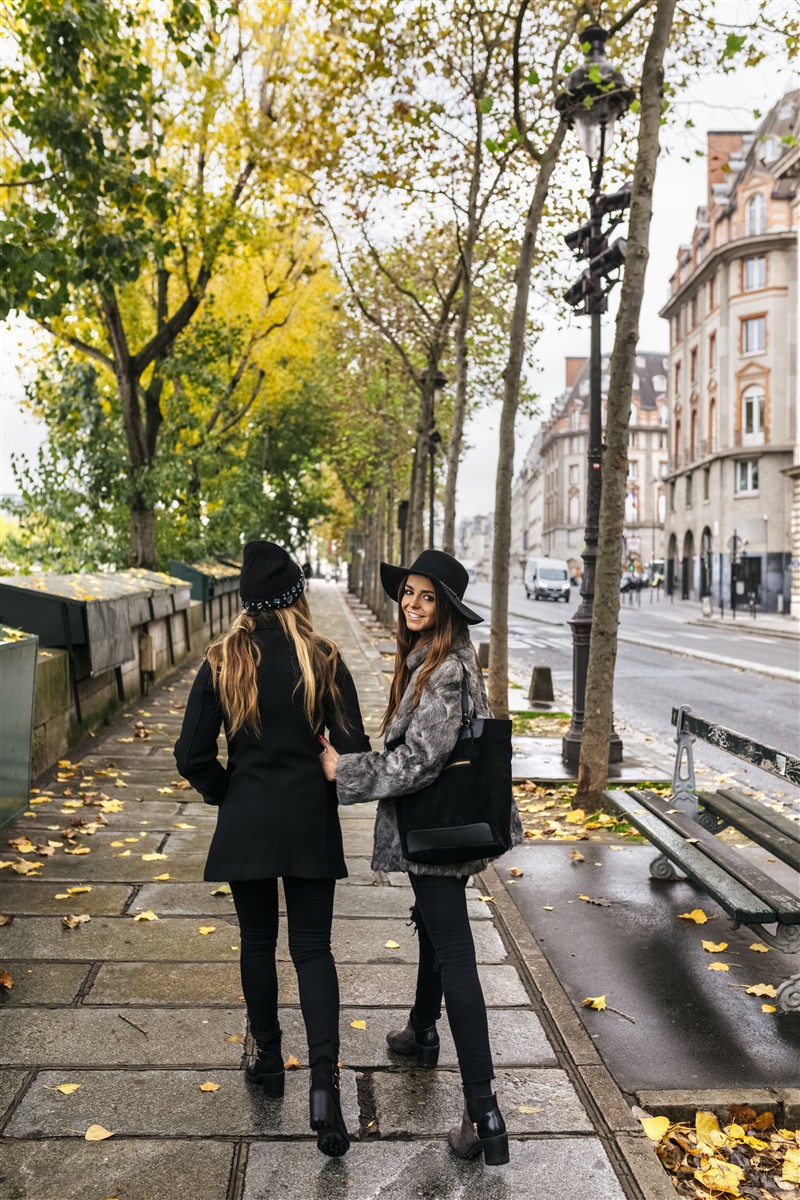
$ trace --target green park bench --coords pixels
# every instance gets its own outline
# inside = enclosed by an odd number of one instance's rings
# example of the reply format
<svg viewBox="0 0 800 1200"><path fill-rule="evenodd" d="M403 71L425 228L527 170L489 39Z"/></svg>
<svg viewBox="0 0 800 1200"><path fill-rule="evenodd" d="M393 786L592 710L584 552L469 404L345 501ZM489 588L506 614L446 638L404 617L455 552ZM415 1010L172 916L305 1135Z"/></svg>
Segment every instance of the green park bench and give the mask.
<svg viewBox="0 0 800 1200"><path fill-rule="evenodd" d="M800 760L693 714L687 705L672 710L677 747L671 796L637 788L604 792L606 802L642 834L661 852L650 864L651 877L661 880L676 880L685 877L715 900L735 927L751 926L763 942L785 953L800 953L800 887L788 890L733 847L714 836L730 826L800 874L800 825L758 800L726 785L715 790L697 790L694 770L693 745L699 739L800 788ZM777 1006L784 1011L800 1011L800 972L784 982L777 990ZM773 933L763 926L775 926Z"/></svg>

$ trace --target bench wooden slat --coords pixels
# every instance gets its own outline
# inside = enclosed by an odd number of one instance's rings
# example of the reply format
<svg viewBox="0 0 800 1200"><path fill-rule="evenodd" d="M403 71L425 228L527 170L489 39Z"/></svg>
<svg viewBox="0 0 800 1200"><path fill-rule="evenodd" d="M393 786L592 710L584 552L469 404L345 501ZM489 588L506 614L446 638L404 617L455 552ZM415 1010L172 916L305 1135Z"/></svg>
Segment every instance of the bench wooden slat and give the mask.
<svg viewBox="0 0 800 1200"><path fill-rule="evenodd" d="M717 724L684 710L681 721L681 730L707 743L718 747L731 755L749 763L779 778L800 786L800 759L790 754L785 753L738 732ZM679 708L672 708L671 724L677 725Z"/></svg>
<svg viewBox="0 0 800 1200"><path fill-rule="evenodd" d="M686 838L696 838L704 853L772 908L780 917L782 924L800 924L800 895L789 891L755 865L742 856L735 848L719 840L714 834L698 825L690 815L681 812L673 813L665 811L665 799L669 804L669 799L660 794L640 789L628 789L628 795L635 799L671 828Z"/></svg>
<svg viewBox="0 0 800 1200"><path fill-rule="evenodd" d="M712 793L723 796L747 811L753 813L767 824L800 846L800 823L794 822L781 813L762 803L757 799L730 787L719 787Z"/></svg>
<svg viewBox="0 0 800 1200"><path fill-rule="evenodd" d="M776 912L740 883L730 877L726 871L708 857L698 845L689 844L682 835L669 828L658 818L647 812L642 812L641 803L623 792L605 792L603 796L672 861L683 870L690 880L711 896L734 920L744 924L774 923L777 919Z"/></svg>
<svg viewBox="0 0 800 1200"><path fill-rule="evenodd" d="M769 851L795 870L800 871L800 843L791 839L768 823L747 809L742 808L736 800L721 792L703 792L698 793L698 799L704 807Z"/></svg>

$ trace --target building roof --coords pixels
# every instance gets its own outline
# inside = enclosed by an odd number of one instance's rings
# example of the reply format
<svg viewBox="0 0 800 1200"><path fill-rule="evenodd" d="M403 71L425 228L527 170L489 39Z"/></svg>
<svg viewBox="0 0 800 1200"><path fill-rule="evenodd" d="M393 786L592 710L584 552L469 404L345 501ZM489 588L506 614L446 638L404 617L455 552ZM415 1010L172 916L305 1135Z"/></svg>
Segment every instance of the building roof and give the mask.
<svg viewBox="0 0 800 1200"><path fill-rule="evenodd" d="M641 411L654 411L659 402L665 400L667 388L668 356L665 352L637 351L635 358L632 397L638 397L638 405ZM577 399L580 403L583 411L589 412L590 366L588 358L584 363L572 386L567 389L556 402L548 424L554 422L573 406ZM609 379L610 353L603 356L602 385L602 398L606 398Z"/></svg>

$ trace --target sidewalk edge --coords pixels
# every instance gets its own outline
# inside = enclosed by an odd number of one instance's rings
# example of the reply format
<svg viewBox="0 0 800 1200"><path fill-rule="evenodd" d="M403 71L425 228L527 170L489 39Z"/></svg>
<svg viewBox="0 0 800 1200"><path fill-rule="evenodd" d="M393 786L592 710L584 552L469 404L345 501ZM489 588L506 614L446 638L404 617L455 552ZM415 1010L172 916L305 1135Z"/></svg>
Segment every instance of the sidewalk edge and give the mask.
<svg viewBox="0 0 800 1200"><path fill-rule="evenodd" d="M504 882L493 866L489 864L481 874L485 887L494 900L493 908L503 932L513 946L518 959L517 967L532 992L538 994L544 1011L571 1062L568 1073L616 1170L622 1187L638 1200L674 1200L675 1192L639 1123L632 1115L624 1096L611 1076L556 975L516 906ZM602 1094L602 1104L596 1094Z"/></svg>

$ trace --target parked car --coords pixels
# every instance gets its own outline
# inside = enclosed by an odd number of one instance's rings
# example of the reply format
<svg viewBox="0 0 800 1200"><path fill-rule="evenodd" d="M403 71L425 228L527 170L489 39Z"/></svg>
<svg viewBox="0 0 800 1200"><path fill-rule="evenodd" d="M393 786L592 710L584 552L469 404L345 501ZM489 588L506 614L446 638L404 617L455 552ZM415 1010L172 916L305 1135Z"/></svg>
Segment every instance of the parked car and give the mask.
<svg viewBox="0 0 800 1200"><path fill-rule="evenodd" d="M527 597L538 600L542 599L563 600L569 604L570 592L570 577L568 563L564 560L560 560L546 557L539 559L532 559L525 566L524 585Z"/></svg>

